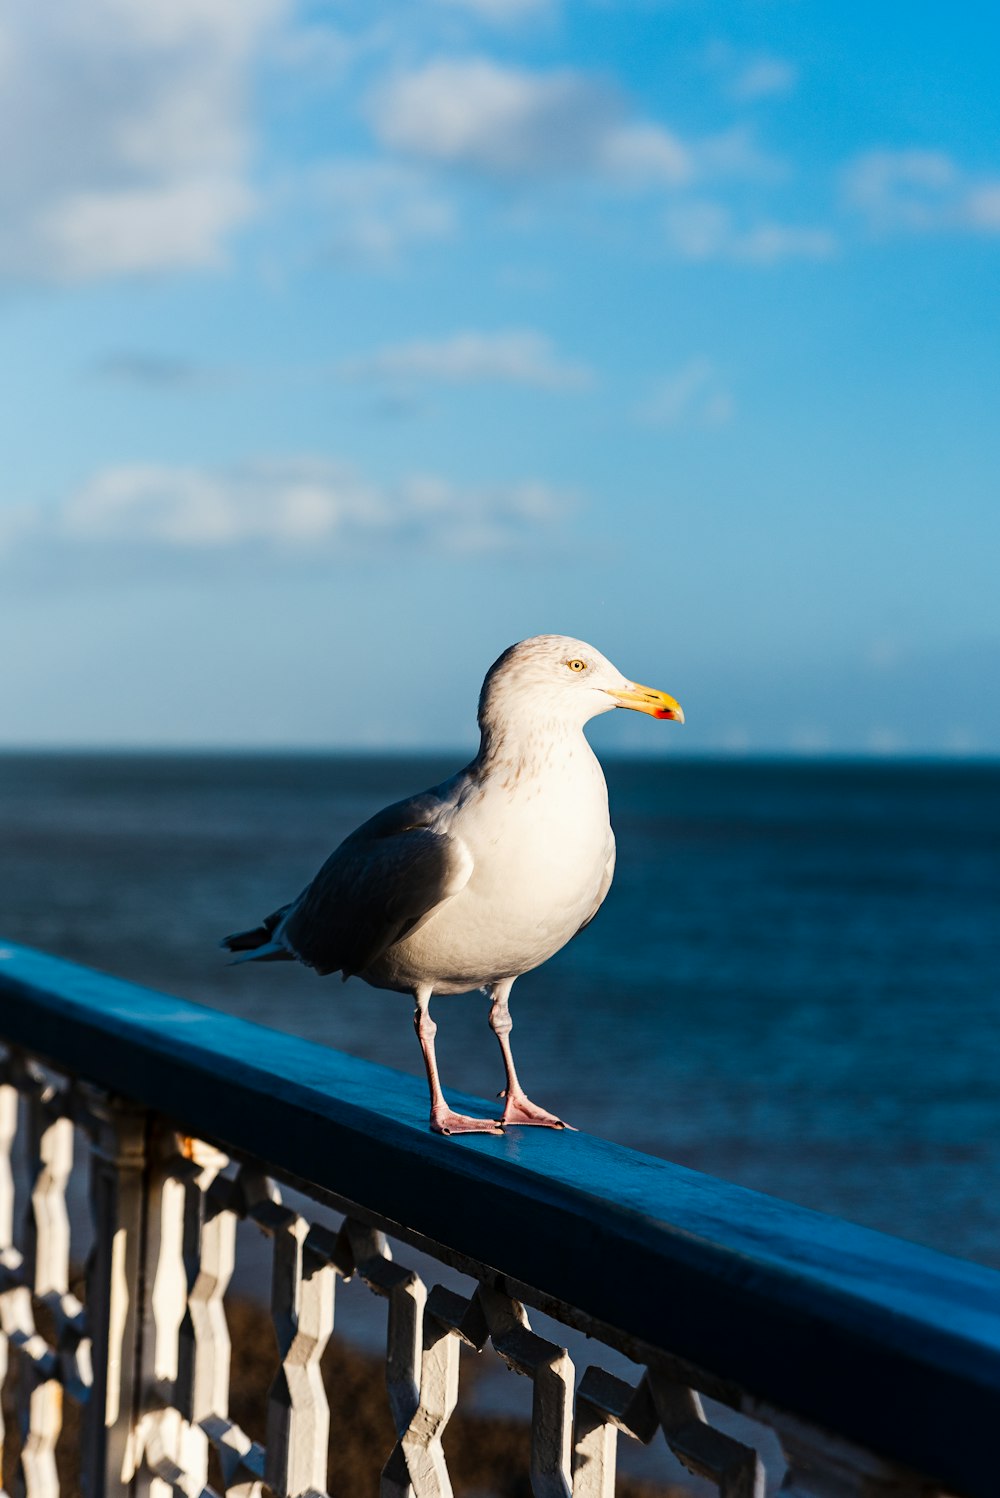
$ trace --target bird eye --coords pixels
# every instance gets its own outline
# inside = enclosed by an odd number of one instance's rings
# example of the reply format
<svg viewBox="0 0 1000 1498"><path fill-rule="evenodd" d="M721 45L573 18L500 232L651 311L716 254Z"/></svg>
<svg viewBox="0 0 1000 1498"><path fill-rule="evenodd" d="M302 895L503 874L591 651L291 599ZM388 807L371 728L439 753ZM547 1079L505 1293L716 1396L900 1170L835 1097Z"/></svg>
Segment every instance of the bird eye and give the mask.
<svg viewBox="0 0 1000 1498"><path fill-rule="evenodd" d="M581 672L585 670L586 666L584 661L578 658L567 661L567 665L570 670L576 672Z"/></svg>

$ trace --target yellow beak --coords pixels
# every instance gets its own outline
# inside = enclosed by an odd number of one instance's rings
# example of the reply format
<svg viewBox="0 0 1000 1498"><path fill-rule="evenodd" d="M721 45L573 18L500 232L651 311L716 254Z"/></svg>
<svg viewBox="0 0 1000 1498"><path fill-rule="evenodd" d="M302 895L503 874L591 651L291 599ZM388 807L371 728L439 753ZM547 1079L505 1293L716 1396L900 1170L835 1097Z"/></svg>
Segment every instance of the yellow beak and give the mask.
<svg viewBox="0 0 1000 1498"><path fill-rule="evenodd" d="M616 706L643 712L660 719L671 719L681 723L685 721L684 713L679 703L671 696L658 690L637 684L633 684L629 690L617 691L606 689L614 699Z"/></svg>

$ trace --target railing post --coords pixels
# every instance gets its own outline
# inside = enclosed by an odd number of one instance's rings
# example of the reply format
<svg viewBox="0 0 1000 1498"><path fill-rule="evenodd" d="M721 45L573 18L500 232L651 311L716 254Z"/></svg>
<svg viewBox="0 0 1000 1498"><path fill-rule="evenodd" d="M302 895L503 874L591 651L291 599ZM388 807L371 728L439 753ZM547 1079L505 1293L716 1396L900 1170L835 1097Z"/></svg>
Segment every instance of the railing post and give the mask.
<svg viewBox="0 0 1000 1498"><path fill-rule="evenodd" d="M18 1091L9 1079L7 1065L0 1072L0 1281L5 1287L6 1271L13 1269L19 1256L14 1246L14 1185L11 1161L12 1149L17 1129L18 1105ZM6 1383L8 1368L8 1338L6 1325L0 1324L0 1389ZM2 1473L6 1435L4 1411L0 1402L0 1473Z"/></svg>
<svg viewBox="0 0 1000 1498"><path fill-rule="evenodd" d="M145 1225L146 1111L87 1089L88 1112L96 1127L91 1156L91 1201L95 1238L88 1269L88 1309L92 1341L93 1385L85 1417L86 1425L81 1474L83 1489L88 1498L127 1498L135 1475L137 1422L137 1369L140 1347L143 1244Z"/></svg>
<svg viewBox="0 0 1000 1498"><path fill-rule="evenodd" d="M32 1297L52 1311L57 1345L63 1339L65 1302L68 1295L70 1267L70 1227L65 1193L73 1162L73 1124L65 1110L66 1096L45 1085L41 1078L27 1072L27 1143L30 1179L30 1197L24 1223L24 1281L15 1293L22 1333L33 1337L37 1333ZM26 1498L58 1498L59 1486L56 1462L56 1444L62 1428L64 1391L56 1354L41 1357L25 1369L20 1391L22 1438L22 1468Z"/></svg>
<svg viewBox="0 0 1000 1498"><path fill-rule="evenodd" d="M334 1325L335 1268L324 1256L311 1251L308 1223L294 1212L278 1207L274 1213L271 1311L281 1362L269 1392L267 1418L267 1485L281 1498L291 1498L327 1488L329 1409L320 1373L320 1360Z"/></svg>

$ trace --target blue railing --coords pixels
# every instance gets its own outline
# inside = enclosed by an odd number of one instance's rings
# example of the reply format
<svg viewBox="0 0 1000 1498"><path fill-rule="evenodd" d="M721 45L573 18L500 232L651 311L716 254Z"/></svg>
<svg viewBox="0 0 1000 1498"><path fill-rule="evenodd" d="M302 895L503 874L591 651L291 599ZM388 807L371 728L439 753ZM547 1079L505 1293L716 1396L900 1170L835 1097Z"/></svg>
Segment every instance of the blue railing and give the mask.
<svg viewBox="0 0 1000 1498"><path fill-rule="evenodd" d="M495 1284L533 1287L537 1306L587 1330L613 1328L620 1345L662 1353L704 1374L709 1390L739 1389L758 1409L782 1411L958 1492L986 1497L998 1491L997 1439L1000 1428L1000 1274L683 1168L584 1134L534 1131L443 1139L427 1131L425 1085L407 1075L9 944L0 950L0 1040L141 1108L309 1190L351 1204L411 1242L443 1245L454 1262L492 1266Z"/></svg>

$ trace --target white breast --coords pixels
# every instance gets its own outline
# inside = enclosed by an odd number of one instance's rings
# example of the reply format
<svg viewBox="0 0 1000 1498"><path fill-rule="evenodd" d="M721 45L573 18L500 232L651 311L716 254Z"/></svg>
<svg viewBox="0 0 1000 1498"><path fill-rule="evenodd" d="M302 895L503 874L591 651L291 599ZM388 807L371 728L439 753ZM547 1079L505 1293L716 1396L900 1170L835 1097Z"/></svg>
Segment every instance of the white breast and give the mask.
<svg viewBox="0 0 1000 1498"><path fill-rule="evenodd" d="M581 731L565 737L542 762L512 762L470 788L449 816L449 831L461 837L474 859L473 873L464 889L433 915L414 936L396 944L366 978L380 985L407 990L416 982L432 982L438 992L461 992L525 972L543 962L572 938L595 908L613 845L604 773Z"/></svg>

